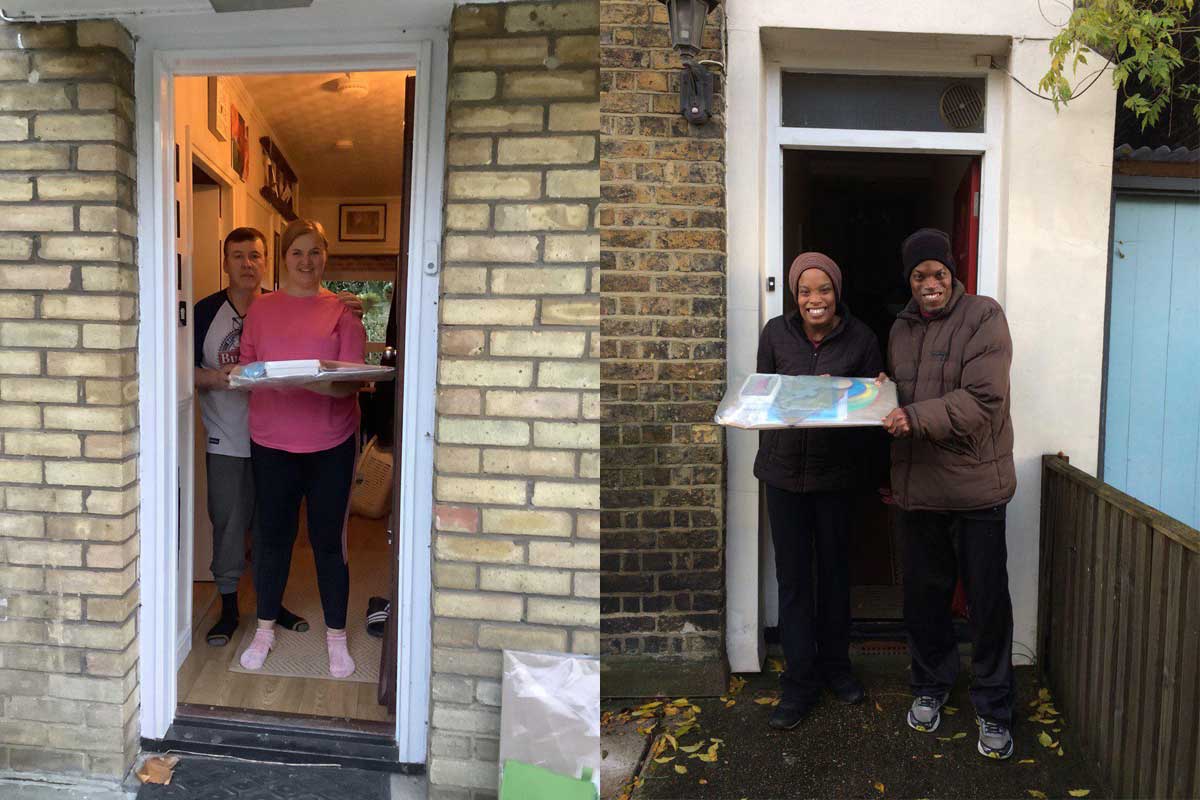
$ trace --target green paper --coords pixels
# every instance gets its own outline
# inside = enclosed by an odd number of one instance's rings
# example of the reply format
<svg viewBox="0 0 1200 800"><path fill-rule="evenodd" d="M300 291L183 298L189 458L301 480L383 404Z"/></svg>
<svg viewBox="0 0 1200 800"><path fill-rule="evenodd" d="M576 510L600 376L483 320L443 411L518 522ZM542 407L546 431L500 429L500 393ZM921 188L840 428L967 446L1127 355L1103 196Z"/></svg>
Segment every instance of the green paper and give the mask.
<svg viewBox="0 0 1200 800"><path fill-rule="evenodd" d="M501 787L500 800L597 800L598 793L594 784L589 780L582 780L565 776L540 767L513 760L507 760L504 764L503 779Z"/></svg>

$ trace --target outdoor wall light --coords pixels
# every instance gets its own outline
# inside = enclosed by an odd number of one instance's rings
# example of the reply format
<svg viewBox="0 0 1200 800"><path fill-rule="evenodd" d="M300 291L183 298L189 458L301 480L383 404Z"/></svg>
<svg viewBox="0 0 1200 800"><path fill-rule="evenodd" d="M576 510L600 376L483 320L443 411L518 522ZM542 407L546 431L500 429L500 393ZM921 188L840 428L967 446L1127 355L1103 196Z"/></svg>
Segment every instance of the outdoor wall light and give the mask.
<svg viewBox="0 0 1200 800"><path fill-rule="evenodd" d="M693 124L704 124L711 116L713 97L713 78L704 66L694 59L701 49L707 15L719 4L719 0L659 0L667 6L672 47L683 56L684 65L680 75L680 98L682 115Z"/></svg>

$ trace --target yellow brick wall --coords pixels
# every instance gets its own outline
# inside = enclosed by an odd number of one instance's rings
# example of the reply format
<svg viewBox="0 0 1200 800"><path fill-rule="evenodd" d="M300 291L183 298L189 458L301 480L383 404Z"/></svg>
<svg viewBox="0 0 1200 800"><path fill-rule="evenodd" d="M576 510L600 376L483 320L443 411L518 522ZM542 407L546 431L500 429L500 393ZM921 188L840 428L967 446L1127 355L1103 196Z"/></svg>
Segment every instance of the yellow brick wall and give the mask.
<svg viewBox="0 0 1200 800"><path fill-rule="evenodd" d="M459 6L452 22L447 155L445 265L442 285L435 496L434 661L430 775L434 798L489 797L495 795L502 648L598 653L599 644L599 321L597 208L599 201L598 3L594 0L566 2Z"/></svg>
<svg viewBox="0 0 1200 800"><path fill-rule="evenodd" d="M122 776L136 752L138 695L136 662L137 558L137 481L136 270L134 264L132 42L124 30L111 22L51 25L0 24L0 769Z"/></svg>

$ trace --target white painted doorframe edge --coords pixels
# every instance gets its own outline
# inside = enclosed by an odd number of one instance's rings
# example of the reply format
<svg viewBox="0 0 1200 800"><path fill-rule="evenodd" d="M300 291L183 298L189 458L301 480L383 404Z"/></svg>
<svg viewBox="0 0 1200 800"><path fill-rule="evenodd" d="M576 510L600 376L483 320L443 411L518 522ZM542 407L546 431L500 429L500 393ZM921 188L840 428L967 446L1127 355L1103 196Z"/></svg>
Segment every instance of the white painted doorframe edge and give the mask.
<svg viewBox="0 0 1200 800"><path fill-rule="evenodd" d="M183 74L417 70L412 197L424 199L411 205L406 331L403 375L407 376L403 411L400 513L395 535L400 535L399 582L396 739L401 762L424 763L427 757L431 668L431 540L438 299L448 44L445 31L423 32L427 38L361 45L313 46L310 34L297 33L295 44L218 49L155 49L150 41L140 40L135 65L137 97L149 99L136 105L138 196L139 329L140 519L141 532L139 666L142 737L161 740L173 720L178 695L173 643L177 593L176 472L180 447L175 429L176 389L176 314L172 264L174 259L173 76ZM211 36L196 34L196 44L211 41Z"/></svg>
<svg viewBox="0 0 1200 800"><path fill-rule="evenodd" d="M763 64L765 126L761 132L765 175L758 207L762 209L762 260L755 265L760 311L756 329L729 333L729 341L758 342L758 332L767 320L782 313L783 291L766 292L766 279L782 262L782 230L783 150L791 148L866 152L973 154L983 155L980 197L979 257L977 275L978 293L1003 301L1000 278L1002 209L1002 150L1008 95L1002 72L979 70L987 83L985 132L972 134L927 132L784 128L781 113L781 75L786 67L778 63ZM760 505L744 501L758 440L747 432L730 431L727 449L728 465L726 531L756 531L756 535L726 536L727 549L737 549L737 555L727 554L727 563L758 569L758 575L735 575L738 585L755 587L755 594L727 592L727 619L755 620L737 636L727 635L727 655L732 671L761 671L761 615L763 611L757 588L768 565L761 556L765 554L766 516ZM756 353L749 349L729 347L727 375L731 382L754 372ZM739 211L736 206L730 209L729 228L751 224L756 207ZM738 182L758 178L742 171L728 170ZM741 314L735 322L747 326L750 321ZM732 152L738 143L729 141L727 149Z"/></svg>

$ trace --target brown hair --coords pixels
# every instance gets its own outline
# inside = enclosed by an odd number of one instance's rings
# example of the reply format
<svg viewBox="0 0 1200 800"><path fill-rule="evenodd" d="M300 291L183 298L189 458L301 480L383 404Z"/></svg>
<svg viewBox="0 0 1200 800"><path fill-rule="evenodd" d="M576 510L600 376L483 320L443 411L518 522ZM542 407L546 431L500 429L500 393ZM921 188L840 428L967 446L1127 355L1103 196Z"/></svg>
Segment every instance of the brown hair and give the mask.
<svg viewBox="0 0 1200 800"><path fill-rule="evenodd" d="M227 259L229 256L228 245L235 243L240 243L258 240L262 243L264 250L266 249L266 241L265 234L256 228L250 227L239 227L230 232L222 244L223 256Z"/></svg>
<svg viewBox="0 0 1200 800"><path fill-rule="evenodd" d="M282 260L296 239L305 234L313 234L324 250L328 251L328 241L323 227L319 221L300 218L289 223L281 235L280 252Z"/></svg>

